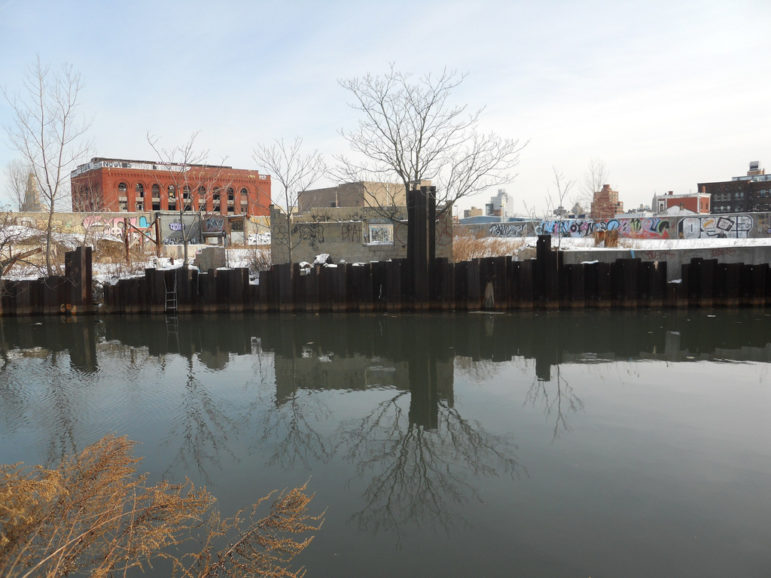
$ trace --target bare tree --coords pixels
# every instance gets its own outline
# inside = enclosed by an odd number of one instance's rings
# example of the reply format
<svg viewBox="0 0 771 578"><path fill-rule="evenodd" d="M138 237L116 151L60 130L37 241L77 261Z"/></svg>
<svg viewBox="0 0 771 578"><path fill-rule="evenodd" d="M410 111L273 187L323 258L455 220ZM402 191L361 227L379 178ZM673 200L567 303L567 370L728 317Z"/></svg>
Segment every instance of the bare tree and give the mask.
<svg viewBox="0 0 771 578"><path fill-rule="evenodd" d="M170 201L174 199L177 209L183 244L183 267L188 267L188 245L195 232L195 227L185 225L184 218L186 213L190 214L194 208L193 197L198 198L199 208L200 203L228 188L228 184L221 182L225 170L224 161L218 165L206 165L209 151L197 148L196 142L199 132L194 132L183 144L169 149L162 148L157 137L147 134L147 140L157 157L159 164L164 167L163 178L172 183L168 192Z"/></svg>
<svg viewBox="0 0 771 578"><path fill-rule="evenodd" d="M594 194L598 192L602 189L603 185L607 183L609 174L604 161L597 159L592 159L588 163L584 180L584 194L576 200L583 201L589 206L593 200Z"/></svg>
<svg viewBox="0 0 771 578"><path fill-rule="evenodd" d="M30 171L30 167L25 163L19 159L15 159L6 164L6 174L8 179L10 195L17 207L17 211L21 211L24 204L26 192Z"/></svg>
<svg viewBox="0 0 771 578"><path fill-rule="evenodd" d="M292 221L292 212L297 205L298 197L301 193L307 190L325 174L326 168L321 154L315 150L306 154L302 150L303 138L297 137L289 143L283 139L276 140L270 145L259 144L253 152L253 157L256 163L270 173L272 182L279 184L282 190L284 206L286 213L286 242L288 250L289 263L292 264L292 251L296 244L293 240Z"/></svg>
<svg viewBox="0 0 771 578"><path fill-rule="evenodd" d="M514 176L510 173L518 163L519 154L525 145L517 140L505 139L493 133L482 133L478 127L482 109L469 112L466 105L454 105L451 101L452 93L465 80L465 75L446 70L437 76L427 75L416 80L392 67L382 76L368 75L340 81L341 86L351 93L354 99L352 107L362 115L354 131L341 131L357 158L340 157L339 177L347 180L364 181L388 181L396 179L402 184L405 192L425 180L432 180L437 187L437 203L443 211L450 210L456 201L485 189L509 182ZM384 200L369 194L368 203L378 208L384 208Z"/></svg>
<svg viewBox="0 0 771 578"><path fill-rule="evenodd" d="M24 163L28 164L40 188L41 201L48 213L46 233L46 269L49 276L53 274L51 258L51 239L53 216L57 206L65 200L69 193L69 172L86 153L87 147L81 138L88 127L79 118L79 98L82 87L80 75L69 65L64 65L60 71L52 72L48 66L44 66L38 57L25 76L21 95L11 95L4 90L4 94L13 112L13 124L7 130L9 137L22 156Z"/></svg>
<svg viewBox="0 0 771 578"><path fill-rule="evenodd" d="M564 174L555 167L552 167L555 191L547 193L547 202L550 208L557 206L551 210L556 217L556 225L558 241L558 249L562 235L562 224L563 218L566 212L564 206L574 185L574 181L567 179Z"/></svg>

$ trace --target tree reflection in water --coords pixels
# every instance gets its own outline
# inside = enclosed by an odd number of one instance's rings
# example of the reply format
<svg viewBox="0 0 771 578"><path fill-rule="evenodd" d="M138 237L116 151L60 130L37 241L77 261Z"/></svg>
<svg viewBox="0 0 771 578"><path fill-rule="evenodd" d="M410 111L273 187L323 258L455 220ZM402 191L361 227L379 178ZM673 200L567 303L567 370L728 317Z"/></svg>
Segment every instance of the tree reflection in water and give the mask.
<svg viewBox="0 0 771 578"><path fill-rule="evenodd" d="M583 403L562 373L560 365L555 366L556 375L554 379L542 379L536 375L526 395L526 403L534 407L542 406L546 417L554 419L552 438L556 439L561 433L569 430L567 419L567 413L574 413L583 409Z"/></svg>
<svg viewBox="0 0 771 578"><path fill-rule="evenodd" d="M488 433L479 425L463 418L458 410L441 401L437 403L436 422L433 428L409 419L411 411L404 409L411 393L400 392L378 404L374 410L353 427L343 429L341 435L347 459L356 464L358 476L369 479L364 491L364 507L354 515L354 521L361 530L394 532L399 537L401 527L411 524L440 527L448 531L459 523L465 523L452 506L479 498L472 476L496 476L504 474L515 477L524 470L515 457L516 447L510 439Z"/></svg>
<svg viewBox="0 0 771 578"><path fill-rule="evenodd" d="M184 358L186 362L186 379L176 421L169 433L167 444L174 440L181 440L181 444L167 467L165 474L173 470L187 471L193 466L209 486L212 484L211 469L222 470L221 453L224 452L236 460L236 455L228 445L229 437L237 431L237 421L221 408L207 387L196 375L193 357L189 355Z"/></svg>
<svg viewBox="0 0 771 578"><path fill-rule="evenodd" d="M360 528L375 531L427 524L448 528L463 522L455 514L453 504L485 497L477 495L479 477L516 476L524 472L513 439L490 432L467 416L469 405L455 403L455 376L465 374L471 383L495 382L504 362L525 368L536 377L523 379L524 402L542 410L549 419L554 440L570 429L570 413L583 410L583 403L566 376L567 364L639 358L679 361L712 357L769 361L767 320L750 311L728 316L717 331L714 316L645 314L541 314L503 315L247 316L181 317L178 332L170 332L162 319L151 318L28 322L0 320L0 424L10 433L26 420L46 434L49 463L80 448L93 394L87 385L99 380L95 345L101 336L100 355L111 356L125 347L134 348L125 363L111 362L125 384L153 376L149 387L178 378L178 387L168 387L168 393L181 395L167 440L175 449L170 467L199 471L208 480L227 467L225 457L242 458L233 441L247 426L254 439L252 447L270 466L307 469L342 458L353 464L358 477L349 484L362 487L363 500L354 520ZM234 378L227 368L231 354L253 356L246 403L234 411L202 372L226 383ZM340 392L358 416L335 424L334 391ZM145 357L157 361L158 369L145 372ZM141 408L144 383L133 401ZM118 384L110 395L126 393Z"/></svg>
<svg viewBox="0 0 771 578"><path fill-rule="evenodd" d="M332 442L320 433L316 425L331 413L312 392L296 391L275 407L271 408L262 415L259 441L261 446L269 445L271 449L268 453L267 465L277 465L286 469L295 468L298 463L309 470L314 462L326 463L332 455Z"/></svg>

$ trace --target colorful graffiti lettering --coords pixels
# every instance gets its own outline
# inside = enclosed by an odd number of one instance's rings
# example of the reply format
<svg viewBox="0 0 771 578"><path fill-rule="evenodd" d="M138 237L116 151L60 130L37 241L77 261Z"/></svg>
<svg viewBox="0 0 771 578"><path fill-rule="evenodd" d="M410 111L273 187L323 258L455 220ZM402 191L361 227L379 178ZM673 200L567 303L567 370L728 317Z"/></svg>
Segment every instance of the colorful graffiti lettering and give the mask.
<svg viewBox="0 0 771 578"><path fill-rule="evenodd" d="M126 218L129 224L141 229L149 227L149 225L145 216L122 218L124 217L104 217L100 215L89 215L82 220L83 229L90 230L101 230L103 233L112 235L116 237L122 237L124 232Z"/></svg>
<svg viewBox="0 0 771 578"><path fill-rule="evenodd" d="M747 238L754 225L753 216L744 214L746 215L735 215L700 217L689 217L683 218L679 224L680 235L685 238Z"/></svg>
<svg viewBox="0 0 771 578"><path fill-rule="evenodd" d="M618 231L620 236L634 238L650 238L655 239L670 238L670 221L652 216L651 218L626 218L602 220L544 220L535 224L535 234L549 234L562 237L588 237L599 231ZM489 232L493 234L493 225Z"/></svg>

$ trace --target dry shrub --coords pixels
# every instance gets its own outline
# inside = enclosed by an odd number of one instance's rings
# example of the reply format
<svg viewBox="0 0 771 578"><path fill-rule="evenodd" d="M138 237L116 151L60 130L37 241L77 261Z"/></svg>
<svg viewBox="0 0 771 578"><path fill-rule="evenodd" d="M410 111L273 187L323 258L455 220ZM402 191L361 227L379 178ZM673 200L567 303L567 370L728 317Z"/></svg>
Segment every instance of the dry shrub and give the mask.
<svg viewBox="0 0 771 578"><path fill-rule="evenodd" d="M455 237L453 241L453 258L455 262L469 261L478 258L482 258L502 256L509 256L524 248L526 243L523 239L518 239L487 237L479 238L471 236L463 236L461 237Z"/></svg>
<svg viewBox="0 0 771 578"><path fill-rule="evenodd" d="M595 246L603 246L606 248L613 248L618 247L619 237L618 230L611 230L609 231L596 231L594 234L594 242Z"/></svg>
<svg viewBox="0 0 771 578"><path fill-rule="evenodd" d="M4 576L90 574L94 576L104 576L134 568L145 569L155 560L166 559L177 576L239 576L247 574L274 576L302 576L304 569L290 570L288 565L313 539L306 534L320 529L324 514L312 515L307 512L312 497L306 493L306 485L258 500L247 517L241 513L223 522L216 513L210 513L214 498L205 488L196 488L189 480L182 484L159 483L149 486L146 474L137 474L136 465L139 460L131 455L134 443L123 437L107 436L78 455L64 459L58 468L24 467L20 464L0 466L0 573ZM175 556L170 549L188 539L200 538L204 547L197 553ZM256 517L258 507L275 496L269 514L261 518ZM216 544L229 543L229 547L217 552Z"/></svg>
<svg viewBox="0 0 771 578"><path fill-rule="evenodd" d="M272 262L270 245L264 246L251 246L248 258L248 267L251 273L255 275L262 271L266 271L270 269Z"/></svg>

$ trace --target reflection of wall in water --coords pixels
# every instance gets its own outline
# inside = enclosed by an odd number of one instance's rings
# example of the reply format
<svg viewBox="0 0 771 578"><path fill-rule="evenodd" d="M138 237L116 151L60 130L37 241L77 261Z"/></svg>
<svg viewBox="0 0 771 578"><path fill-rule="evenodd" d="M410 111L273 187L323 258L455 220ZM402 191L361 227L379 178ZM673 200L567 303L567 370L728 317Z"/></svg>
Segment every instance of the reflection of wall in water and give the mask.
<svg viewBox="0 0 771 578"><path fill-rule="evenodd" d="M374 388L389 388L411 392L410 420L426 427L435 427L436 422L437 404L442 400L453 406L453 365L451 357L439 360L424 356L417 360L399 361L378 357L370 358L360 355L343 356L330 352L322 352L316 348L305 346L295 358L277 354L274 359L276 382L276 400L278 404L285 403L298 389L311 390L364 390Z"/></svg>

